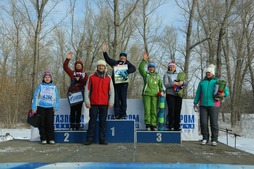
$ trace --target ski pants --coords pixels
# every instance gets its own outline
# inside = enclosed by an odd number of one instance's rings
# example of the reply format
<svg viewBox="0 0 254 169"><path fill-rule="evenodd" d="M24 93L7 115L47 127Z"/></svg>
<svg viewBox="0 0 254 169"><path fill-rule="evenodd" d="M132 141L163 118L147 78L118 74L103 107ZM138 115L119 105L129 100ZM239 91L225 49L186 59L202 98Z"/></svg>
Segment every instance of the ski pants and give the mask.
<svg viewBox="0 0 254 169"><path fill-rule="evenodd" d="M144 112L145 114L144 115L145 125L150 126L157 126L157 119L158 103L158 97L156 96L151 96L143 95L142 98L143 98Z"/></svg>
<svg viewBox="0 0 254 169"><path fill-rule="evenodd" d="M116 84L114 85L115 93L114 110L115 117L117 117L121 118L126 116L127 104L127 95L128 83L124 83L120 84Z"/></svg>
<svg viewBox="0 0 254 169"><path fill-rule="evenodd" d="M203 137L203 140L209 140L209 133L208 122L210 118L211 134L211 141L218 141L218 136L219 130L218 119L219 107L211 106L200 106L200 117L201 133Z"/></svg>
<svg viewBox="0 0 254 169"><path fill-rule="evenodd" d="M107 105L91 105L91 108L89 110L89 118L90 116L88 127L87 136L87 140L89 141L93 141L95 137L96 125L96 123L98 115L99 115L99 138L100 142L105 142L106 136L106 121L107 117L108 107Z"/></svg>
<svg viewBox="0 0 254 169"><path fill-rule="evenodd" d="M182 98L180 97L168 94L167 93L166 98L168 109L168 120L169 126L168 124L169 129L175 128L173 129L175 130L179 130L180 128L180 116L182 105Z"/></svg>
<svg viewBox="0 0 254 169"><path fill-rule="evenodd" d="M40 120L39 129L40 139L42 140L51 141L49 140L54 140L54 113L53 108L49 108L37 107L37 113L41 114L40 115Z"/></svg>
<svg viewBox="0 0 254 169"><path fill-rule="evenodd" d="M83 103L81 103L79 104L73 105L69 108L71 109L70 116L70 127L72 128L76 128L78 131L80 127L81 116L82 108Z"/></svg>

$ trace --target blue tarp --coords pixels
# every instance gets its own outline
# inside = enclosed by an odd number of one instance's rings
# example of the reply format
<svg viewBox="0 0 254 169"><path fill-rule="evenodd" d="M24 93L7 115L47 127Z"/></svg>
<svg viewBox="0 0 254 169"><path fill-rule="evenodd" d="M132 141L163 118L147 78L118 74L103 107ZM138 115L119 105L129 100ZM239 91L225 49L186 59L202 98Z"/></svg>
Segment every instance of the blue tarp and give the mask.
<svg viewBox="0 0 254 169"><path fill-rule="evenodd" d="M75 169L73 168L82 169L254 169L254 165L241 165L219 164L184 164L178 163L174 164L168 163L170 164L162 163L117 163L95 162L88 162L80 163L76 162L78 163L55 163L51 164L43 163L0 163L0 168L22 169L32 169L37 168L41 169L62 168Z"/></svg>

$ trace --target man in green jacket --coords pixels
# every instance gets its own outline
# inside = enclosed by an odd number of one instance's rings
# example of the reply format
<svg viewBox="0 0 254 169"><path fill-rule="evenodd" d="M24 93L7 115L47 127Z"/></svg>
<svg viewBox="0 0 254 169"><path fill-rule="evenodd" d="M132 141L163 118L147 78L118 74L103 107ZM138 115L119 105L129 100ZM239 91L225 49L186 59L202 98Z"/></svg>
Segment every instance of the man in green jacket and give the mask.
<svg viewBox="0 0 254 169"><path fill-rule="evenodd" d="M220 104L220 100L216 100L214 96L214 92L215 86L218 80L215 76L215 67L212 63L206 70L206 75L204 79L199 83L194 101L194 110L198 110L198 103L199 105L200 111L200 115L201 133L203 137L202 143L200 144L204 145L207 144L209 140L208 120L210 117L211 135L211 143L214 147L215 146L217 145L219 129L218 122L218 116ZM229 91L227 87L226 87L223 93L219 93L217 96L221 98L226 97L229 95Z"/></svg>
<svg viewBox="0 0 254 169"><path fill-rule="evenodd" d="M155 63L149 63L148 66L148 71L145 70L145 66L147 63L148 57L149 57L147 53L144 53L143 58L139 66L139 71L144 81L144 85L142 93L143 102L144 108L144 113L145 111L144 118L147 132L148 130L157 131L157 121L158 101L158 95L161 95L163 91L162 82L160 75L156 72L155 71L156 66Z"/></svg>

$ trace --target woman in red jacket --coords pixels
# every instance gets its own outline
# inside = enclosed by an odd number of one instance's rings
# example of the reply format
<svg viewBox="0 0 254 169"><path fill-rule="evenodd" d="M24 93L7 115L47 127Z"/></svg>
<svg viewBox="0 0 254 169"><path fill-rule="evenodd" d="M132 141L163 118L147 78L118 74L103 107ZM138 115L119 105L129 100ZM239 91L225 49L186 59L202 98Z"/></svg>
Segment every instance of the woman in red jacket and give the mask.
<svg viewBox="0 0 254 169"><path fill-rule="evenodd" d="M65 61L63 65L64 70L69 76L71 80L71 85L69 86L68 93L71 94L75 92L81 91L83 96L84 96L84 90L88 76L83 70L83 62L81 61L76 61L75 64L75 69L74 71L70 69L68 65L70 60L72 56L72 52L69 52ZM73 104L70 104L70 130L79 130L80 128L81 115L83 102L84 101Z"/></svg>

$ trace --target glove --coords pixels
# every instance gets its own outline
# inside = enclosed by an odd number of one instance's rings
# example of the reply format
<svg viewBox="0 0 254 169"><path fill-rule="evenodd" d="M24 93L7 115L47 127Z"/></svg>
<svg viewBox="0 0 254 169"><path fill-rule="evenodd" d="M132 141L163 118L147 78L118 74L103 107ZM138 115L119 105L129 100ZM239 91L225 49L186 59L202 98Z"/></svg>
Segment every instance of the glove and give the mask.
<svg viewBox="0 0 254 169"><path fill-rule="evenodd" d="M164 96L164 92L162 91L163 92L158 92L157 94L160 98L160 96Z"/></svg>

